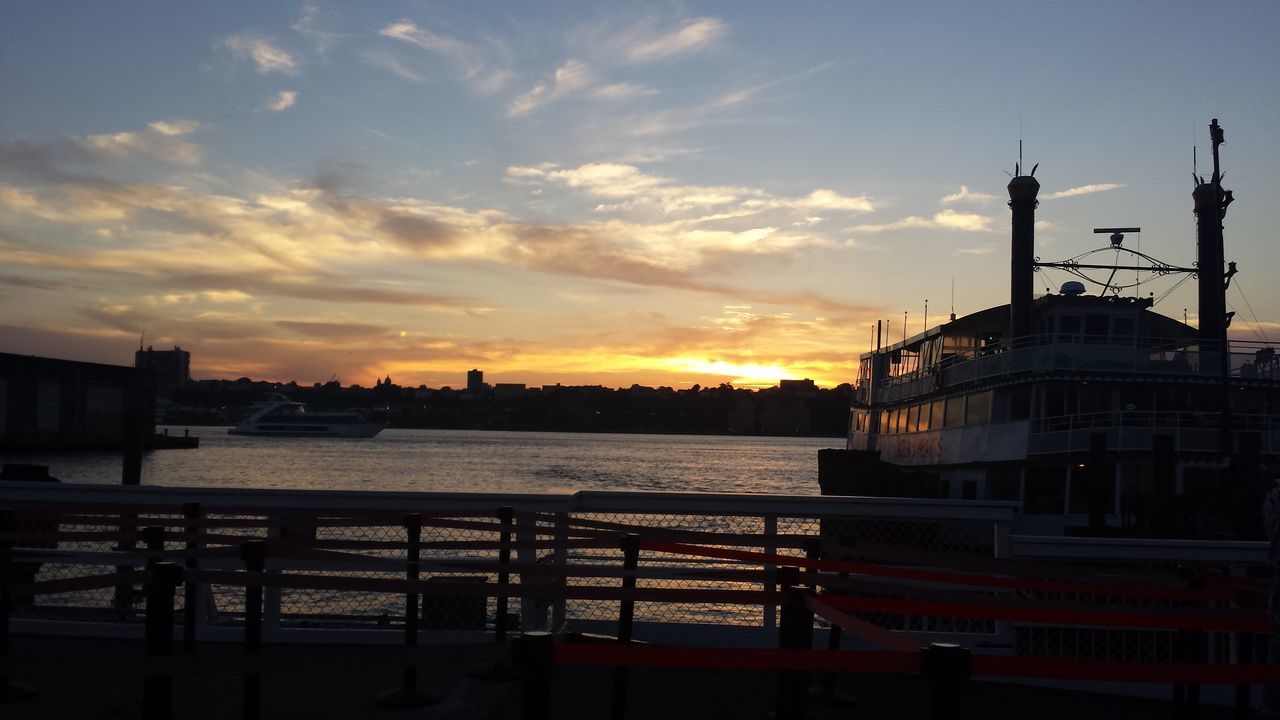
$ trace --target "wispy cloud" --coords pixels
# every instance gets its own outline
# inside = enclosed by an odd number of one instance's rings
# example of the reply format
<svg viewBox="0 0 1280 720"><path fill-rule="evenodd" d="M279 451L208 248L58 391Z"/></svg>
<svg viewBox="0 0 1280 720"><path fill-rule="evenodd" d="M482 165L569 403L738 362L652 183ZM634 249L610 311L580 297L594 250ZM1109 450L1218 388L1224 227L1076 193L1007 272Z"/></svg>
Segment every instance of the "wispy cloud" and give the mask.
<svg viewBox="0 0 1280 720"><path fill-rule="evenodd" d="M94 155L112 157L147 156L173 164L186 165L196 165L202 160L202 147L181 138L201 128L200 123L194 120L154 121L145 130L89 135L78 142L80 146Z"/></svg>
<svg viewBox="0 0 1280 720"><path fill-rule="evenodd" d="M584 62L571 59L559 67L551 77L540 82L511 102L508 107L508 115L514 117L527 114L538 107L554 100L579 91L591 83L593 78L590 70Z"/></svg>
<svg viewBox="0 0 1280 720"><path fill-rule="evenodd" d="M475 90L483 94L493 94L505 87L510 78L510 71L494 61L494 56L505 53L505 48L498 46L482 48L452 37L435 33L420 27L411 20L403 19L380 29L379 35L418 47L435 53L455 67Z"/></svg>
<svg viewBox="0 0 1280 720"><path fill-rule="evenodd" d="M970 191L966 185L961 185L959 192L946 195L940 201L942 205L962 204L966 203L981 204L989 202L995 199L995 196L990 194Z"/></svg>
<svg viewBox="0 0 1280 720"><path fill-rule="evenodd" d="M1125 184L1111 183L1099 183L1080 186L1042 196L1042 199L1050 200L1073 197L1083 195L1113 190L1125 187Z"/></svg>
<svg viewBox="0 0 1280 720"><path fill-rule="evenodd" d="M325 56L342 37L341 33L334 32L323 29L324 25L321 8L314 4L306 4L303 8L303 14L289 27L304 37L318 55Z"/></svg>
<svg viewBox="0 0 1280 720"><path fill-rule="evenodd" d="M288 75L296 75L299 70L298 64L289 53L275 46L265 37L251 32L242 32L225 38L222 42L223 47L229 50L237 60L252 62L259 74L278 72Z"/></svg>
<svg viewBox="0 0 1280 720"><path fill-rule="evenodd" d="M726 23L718 18L702 17L687 19L674 29L658 33L649 28L636 28L621 38L622 51L629 60L640 63L649 63L704 50L718 41L727 33L728 27Z"/></svg>
<svg viewBox="0 0 1280 720"><path fill-rule="evenodd" d="M280 91L275 97L267 103L266 109L275 112L280 112L291 107L295 104L298 94L296 91Z"/></svg>
<svg viewBox="0 0 1280 720"><path fill-rule="evenodd" d="M972 213L964 213L948 208L929 217L911 216L890 223L857 225L846 229L849 233L876 233L899 230L918 229L975 232L991 230L992 219L986 216Z"/></svg>
<svg viewBox="0 0 1280 720"><path fill-rule="evenodd" d="M406 66L398 59L386 51L370 50L361 54L361 58L366 64L384 69L406 80L417 82L422 82L426 79L420 74Z"/></svg>

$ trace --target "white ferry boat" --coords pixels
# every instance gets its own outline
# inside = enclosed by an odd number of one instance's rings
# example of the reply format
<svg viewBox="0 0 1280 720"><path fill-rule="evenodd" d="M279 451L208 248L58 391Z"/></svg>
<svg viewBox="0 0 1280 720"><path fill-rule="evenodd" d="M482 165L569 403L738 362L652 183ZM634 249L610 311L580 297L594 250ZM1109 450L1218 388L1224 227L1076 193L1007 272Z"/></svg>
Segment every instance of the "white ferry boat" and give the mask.
<svg viewBox="0 0 1280 720"><path fill-rule="evenodd" d="M228 434L283 437L327 437L372 438L384 428L381 423L371 421L358 413L349 411L335 412L307 412L305 404L293 401L281 394L276 393L271 395L261 407L228 431Z"/></svg>
<svg viewBox="0 0 1280 720"><path fill-rule="evenodd" d="M1060 262L1041 262L1034 250L1034 231L1039 181L1018 169L1008 186L1012 216L1011 302L951 320L919 334L861 355L846 449L823 458L823 494L1019 501L1019 531L1056 534L1078 527L1081 534L1128 534L1154 536L1258 536L1259 507L1280 448L1280 362L1270 345L1229 340L1225 295L1236 266L1224 263L1222 222L1233 193L1222 188L1218 152L1224 136L1215 119L1211 125L1214 168L1211 180L1198 179L1193 195L1197 225L1197 263L1181 268L1124 247L1124 235L1139 228L1098 228L1110 236L1110 245ZM1198 328L1154 311L1155 298L1119 281L1140 274L1152 277L1182 274L1198 280ZM1098 285L1094 295L1079 281L1066 282L1059 293L1033 297L1033 275L1043 268L1056 268ZM1099 253L1113 260L1106 264L1093 260Z"/></svg>

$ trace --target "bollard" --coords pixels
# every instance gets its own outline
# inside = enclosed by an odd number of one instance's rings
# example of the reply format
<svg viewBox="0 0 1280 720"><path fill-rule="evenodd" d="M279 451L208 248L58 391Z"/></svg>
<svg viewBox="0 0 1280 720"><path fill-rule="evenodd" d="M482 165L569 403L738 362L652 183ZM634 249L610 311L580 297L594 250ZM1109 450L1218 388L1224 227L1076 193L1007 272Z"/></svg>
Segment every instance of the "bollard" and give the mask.
<svg viewBox="0 0 1280 720"><path fill-rule="evenodd" d="M621 545L623 553L623 569L629 573L622 578L623 599L620 601L617 634L618 644L628 644L632 641L634 608L633 592L636 587L635 572L638 566L640 536L634 533L627 533L622 536ZM625 666L615 667L611 715L612 720L622 720L625 716L625 711L629 686L629 668Z"/></svg>
<svg viewBox="0 0 1280 720"><path fill-rule="evenodd" d="M3 626L0 630L0 657L8 658L10 650L10 616L14 605L11 587L11 556L12 542L4 537L0 542L0 614L3 618ZM35 695L36 691L30 686L11 682L6 674L0 674L0 702L12 702L26 699ZM15 512L10 508L2 508L0 512L0 533L12 533L16 528Z"/></svg>
<svg viewBox="0 0 1280 720"><path fill-rule="evenodd" d="M543 631L524 632L513 644L513 657L522 679L523 720L551 720L551 690L553 663L553 638L550 633Z"/></svg>
<svg viewBox="0 0 1280 720"><path fill-rule="evenodd" d="M248 584L245 593L244 651L247 656L261 656L263 598L263 586ZM242 713L245 720L257 720L260 716L260 674L255 671L246 671L243 677L242 688ZM260 583L265 565L266 543L262 540L253 540L241 544L241 557L245 563L247 573L254 573L258 575L256 580ZM254 582L256 578L249 578L250 583Z"/></svg>
<svg viewBox="0 0 1280 720"><path fill-rule="evenodd" d="M391 707L408 708L423 707L441 702L444 697L436 693L418 689L418 673L416 665L411 661L403 670L402 687L380 693L376 698L376 702L380 705ZM418 582L420 570L420 547L423 518L421 514L413 513L405 516L403 522L407 535L407 548L406 577L411 582ZM408 647L416 647L418 643L418 592L407 592L405 598L405 633L404 644Z"/></svg>
<svg viewBox="0 0 1280 720"><path fill-rule="evenodd" d="M198 589L195 582L187 581L184 586L183 629L183 654L193 654L195 649L196 629L198 618ZM186 570L194 571L198 569L198 562L194 555L199 546L198 534L201 515L201 505L194 502L182 505L185 522L185 547L188 553L185 563Z"/></svg>
<svg viewBox="0 0 1280 720"><path fill-rule="evenodd" d="M173 652L173 636L175 591L182 578L182 570L173 563L152 561L148 569L145 617L144 651L149 661L156 662L154 658L171 656ZM143 700L143 720L169 720L172 716L172 677L167 675L148 675L144 677Z"/></svg>
<svg viewBox="0 0 1280 720"><path fill-rule="evenodd" d="M932 719L937 720L956 720L960 717L959 702L961 691L965 682L970 677L971 664L970 651L958 645L949 643L933 643L921 649L921 673L927 681L931 693Z"/></svg>

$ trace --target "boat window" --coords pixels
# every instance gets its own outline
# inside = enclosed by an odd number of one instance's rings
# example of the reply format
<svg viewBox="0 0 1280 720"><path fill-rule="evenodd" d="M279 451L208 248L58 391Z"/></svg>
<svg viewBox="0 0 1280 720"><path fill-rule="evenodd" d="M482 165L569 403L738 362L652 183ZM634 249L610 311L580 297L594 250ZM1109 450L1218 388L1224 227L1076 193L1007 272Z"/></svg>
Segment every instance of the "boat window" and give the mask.
<svg viewBox="0 0 1280 720"><path fill-rule="evenodd" d="M1112 323L1112 332L1113 336L1125 338L1130 338L1135 335L1136 319L1131 317L1114 317Z"/></svg>
<svg viewBox="0 0 1280 720"><path fill-rule="evenodd" d="M991 391L986 391L969 395L966 407L964 423L966 425L986 424L990 419Z"/></svg>
<svg viewBox="0 0 1280 720"><path fill-rule="evenodd" d="M907 432L915 432L919 430L919 405L914 405L908 409Z"/></svg>
<svg viewBox="0 0 1280 720"><path fill-rule="evenodd" d="M930 426L933 430L944 426L944 400L939 399L932 401L931 412L931 422Z"/></svg>
<svg viewBox="0 0 1280 720"><path fill-rule="evenodd" d="M964 412L965 396L957 396L946 399L945 420L945 427L959 427L963 425L964 421Z"/></svg>
<svg viewBox="0 0 1280 720"><path fill-rule="evenodd" d="M1076 466L1072 468L1068 513L1073 514L1089 514L1089 504L1090 470L1085 467ZM1115 476L1113 466L1109 466L1104 470L1105 476L1103 494L1103 512L1108 514L1114 513L1115 485Z"/></svg>
<svg viewBox="0 0 1280 720"><path fill-rule="evenodd" d="M987 473L986 499L1007 501L1019 499L1020 481L1020 473L1017 467L1002 466L990 468Z"/></svg>
<svg viewBox="0 0 1280 720"><path fill-rule="evenodd" d="M1075 342L1078 335L1080 334L1082 321L1081 317L1076 315L1064 315L1058 317L1058 323L1059 333L1058 342Z"/></svg>
<svg viewBox="0 0 1280 720"><path fill-rule="evenodd" d="M1028 468L1026 474L1024 504L1024 512L1028 514L1062 514L1065 507L1065 480L1061 467L1047 467L1045 468Z"/></svg>
<svg viewBox="0 0 1280 720"><path fill-rule="evenodd" d="M1105 342L1108 331L1109 320L1109 316L1102 314L1088 314L1085 318L1085 330L1086 342L1098 343Z"/></svg>
<svg viewBox="0 0 1280 720"><path fill-rule="evenodd" d="M1013 421L1029 419L1031 405L1030 398L1031 394L1030 387L1025 385L1016 386L1010 391L1009 398L1009 419Z"/></svg>
<svg viewBox="0 0 1280 720"><path fill-rule="evenodd" d="M906 432L907 422L907 411L905 408L901 408L895 411L895 432L901 433Z"/></svg>

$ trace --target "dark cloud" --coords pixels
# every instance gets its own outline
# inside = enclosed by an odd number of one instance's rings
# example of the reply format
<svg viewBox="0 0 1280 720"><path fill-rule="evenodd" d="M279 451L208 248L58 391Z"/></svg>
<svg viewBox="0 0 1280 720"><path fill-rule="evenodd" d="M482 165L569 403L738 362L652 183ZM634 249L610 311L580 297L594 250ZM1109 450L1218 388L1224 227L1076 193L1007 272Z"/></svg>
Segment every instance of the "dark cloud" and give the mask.
<svg viewBox="0 0 1280 720"><path fill-rule="evenodd" d="M282 320L274 323L278 326L304 336L338 341L374 339L390 334L390 329L384 326L366 324L289 321Z"/></svg>
<svg viewBox="0 0 1280 720"><path fill-rule="evenodd" d="M449 225L424 216L390 210L381 212L382 216L376 228L388 235L400 245L412 250L419 250L447 246L457 241L460 237L456 230Z"/></svg>

